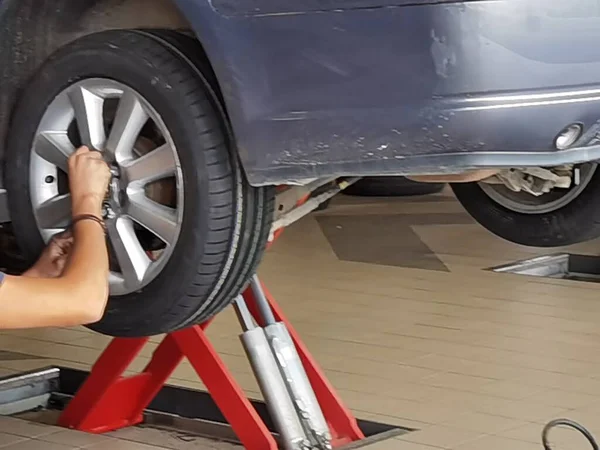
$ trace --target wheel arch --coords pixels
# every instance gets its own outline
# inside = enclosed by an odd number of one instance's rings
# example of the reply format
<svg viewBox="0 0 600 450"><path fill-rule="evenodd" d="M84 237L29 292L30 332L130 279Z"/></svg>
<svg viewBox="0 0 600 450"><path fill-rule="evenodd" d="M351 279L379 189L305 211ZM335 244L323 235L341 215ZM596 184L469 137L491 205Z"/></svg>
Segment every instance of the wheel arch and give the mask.
<svg viewBox="0 0 600 450"><path fill-rule="evenodd" d="M14 106L28 80L52 53L62 46L80 37L97 32L114 29L160 29L175 30L193 34L198 43L199 51L198 57L205 61L202 70L209 72L206 76L222 100L222 95L214 70L205 50L179 6L182 0L0 0L0 87L0 160L3 160L7 135ZM0 188L4 187L4 174L0 170ZM0 222L4 219L4 213L0 210Z"/></svg>

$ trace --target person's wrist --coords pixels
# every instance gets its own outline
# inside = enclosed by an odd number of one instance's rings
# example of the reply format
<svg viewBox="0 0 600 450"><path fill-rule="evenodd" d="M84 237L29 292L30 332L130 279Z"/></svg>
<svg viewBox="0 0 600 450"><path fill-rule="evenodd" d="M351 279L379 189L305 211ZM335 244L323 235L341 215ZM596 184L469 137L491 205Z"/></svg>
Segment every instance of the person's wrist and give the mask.
<svg viewBox="0 0 600 450"><path fill-rule="evenodd" d="M81 215L91 214L100 218L102 217L102 205L104 198L102 197L91 194L87 194L77 198L73 198L72 205L72 216L75 217Z"/></svg>

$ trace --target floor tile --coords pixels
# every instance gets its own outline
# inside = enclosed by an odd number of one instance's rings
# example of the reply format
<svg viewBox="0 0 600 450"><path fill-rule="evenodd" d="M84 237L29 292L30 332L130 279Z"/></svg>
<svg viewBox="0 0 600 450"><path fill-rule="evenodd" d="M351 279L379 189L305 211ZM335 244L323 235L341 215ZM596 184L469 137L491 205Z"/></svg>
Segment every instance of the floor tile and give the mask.
<svg viewBox="0 0 600 450"><path fill-rule="evenodd" d="M85 433L74 430L67 430L63 429L54 433L49 434L38 437L38 440L46 442L61 444L66 446L79 447L87 447L107 441L110 441L110 438L100 435Z"/></svg>
<svg viewBox="0 0 600 450"><path fill-rule="evenodd" d="M0 432L0 448L3 448L13 444L15 444L21 441L30 439L22 436L17 436L17 435Z"/></svg>
<svg viewBox="0 0 600 450"><path fill-rule="evenodd" d="M440 447L434 447L427 445L404 441L394 440L388 440L369 445L361 448L361 450L440 450Z"/></svg>
<svg viewBox="0 0 600 450"><path fill-rule="evenodd" d="M496 436L485 436L481 438L455 447L451 447L451 450L540 450L540 445Z"/></svg>
<svg viewBox="0 0 600 450"><path fill-rule="evenodd" d="M0 432L30 438L35 438L60 431L60 429L56 427L50 427L46 425L40 425L32 422L28 422L15 418L0 416Z"/></svg>
<svg viewBox="0 0 600 450"><path fill-rule="evenodd" d="M464 414L460 415L444 423L444 425L457 428L475 431L484 434L494 434L522 426L523 421L518 419L502 417L489 414L474 412Z"/></svg>
<svg viewBox="0 0 600 450"><path fill-rule="evenodd" d="M401 441L405 441L437 447L446 448L451 448L476 439L482 436L484 433L441 425L435 425L403 436L398 439Z"/></svg>
<svg viewBox="0 0 600 450"><path fill-rule="evenodd" d="M86 446L86 450L166 450L166 448L162 447L144 444L130 441L122 440L111 440L100 443L87 447Z"/></svg>
<svg viewBox="0 0 600 450"><path fill-rule="evenodd" d="M79 448L77 447L70 446L49 442L32 439L33 440L25 440L5 447L6 450L73 450Z"/></svg>

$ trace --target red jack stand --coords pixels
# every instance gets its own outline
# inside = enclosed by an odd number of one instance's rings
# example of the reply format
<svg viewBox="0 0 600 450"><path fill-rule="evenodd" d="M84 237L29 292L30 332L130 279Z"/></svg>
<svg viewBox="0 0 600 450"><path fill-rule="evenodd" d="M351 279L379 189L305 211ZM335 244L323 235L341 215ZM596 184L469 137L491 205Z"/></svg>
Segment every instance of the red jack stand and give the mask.
<svg viewBox="0 0 600 450"><path fill-rule="evenodd" d="M245 448L251 450L276 450L278 446L273 436L227 368L208 339L204 331L209 326L209 322L167 335L155 351L149 363L141 373L126 378L122 375L150 338L115 338L108 346L94 365L86 381L61 415L58 425L92 433L103 433L142 423L144 410L158 393L182 359L186 356ZM344 406L314 359L273 298L263 286L267 300L277 320L285 323L293 340L332 434L334 448L365 438L350 410ZM262 322L252 291L249 287L244 294L244 298L256 321Z"/></svg>

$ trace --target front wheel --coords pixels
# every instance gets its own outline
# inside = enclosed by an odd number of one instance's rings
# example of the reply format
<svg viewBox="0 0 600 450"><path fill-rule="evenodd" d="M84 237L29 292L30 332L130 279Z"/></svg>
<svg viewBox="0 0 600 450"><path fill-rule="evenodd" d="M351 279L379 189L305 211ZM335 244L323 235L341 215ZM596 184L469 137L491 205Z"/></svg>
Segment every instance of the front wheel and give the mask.
<svg viewBox="0 0 600 450"><path fill-rule="evenodd" d="M580 177L567 189L553 188L550 192L537 196L524 192L514 192L504 185L480 183L459 183L451 185L457 199L471 216L480 224L493 233L511 242L531 247L554 247L570 245L591 240L600 237L600 171L597 163L587 163L577 167Z"/></svg>
<svg viewBox="0 0 600 450"><path fill-rule="evenodd" d="M114 173L106 206L109 251L111 256L110 297L105 317L91 329L114 336L142 336L169 332L208 319L229 304L241 290L256 268L266 244L273 211L272 189L251 187L243 176L226 123L209 88L195 69L155 35L134 31L108 31L84 37L61 49L47 61L26 89L13 120L7 149L6 178L10 209L18 242L31 259L37 257L46 240L69 224L70 208L66 162L69 154L82 144L101 150Z"/></svg>

